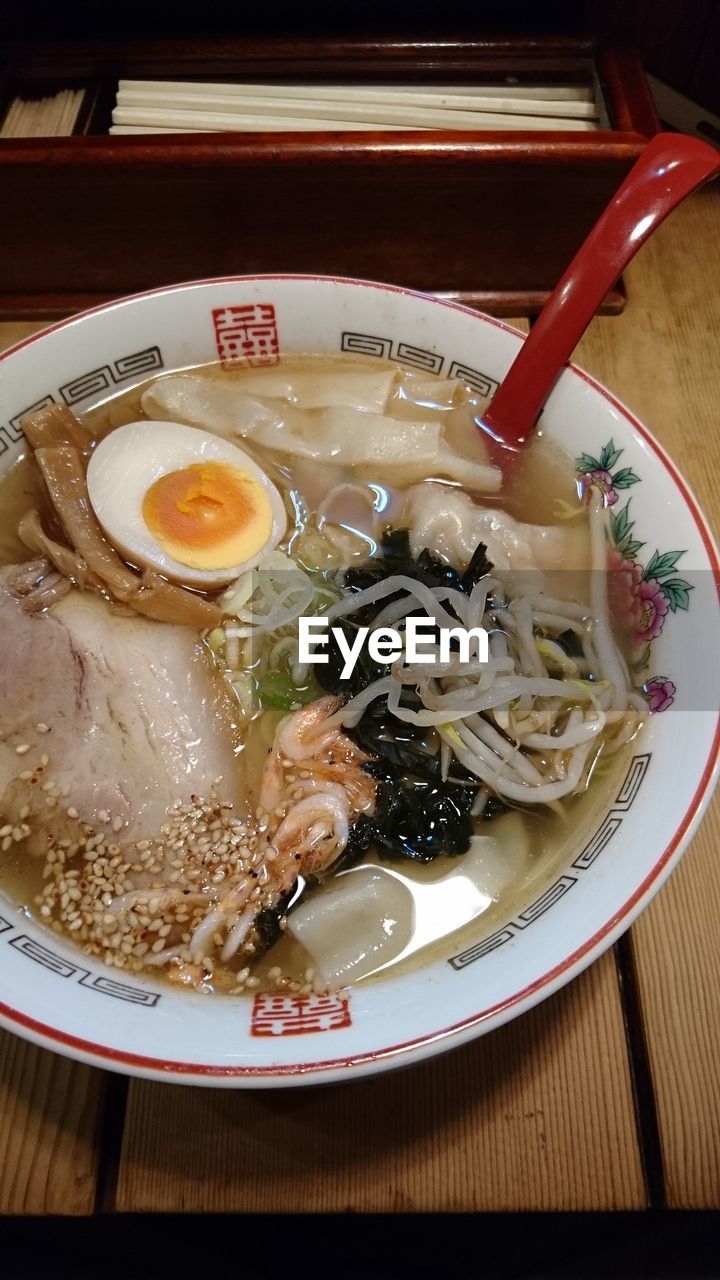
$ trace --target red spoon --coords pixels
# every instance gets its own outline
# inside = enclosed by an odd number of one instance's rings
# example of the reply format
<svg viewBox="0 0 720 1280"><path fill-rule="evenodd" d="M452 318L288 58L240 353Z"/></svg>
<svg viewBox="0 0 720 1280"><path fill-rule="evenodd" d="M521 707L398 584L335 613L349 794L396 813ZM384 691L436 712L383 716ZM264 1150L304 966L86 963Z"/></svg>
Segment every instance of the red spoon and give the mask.
<svg viewBox="0 0 720 1280"><path fill-rule="evenodd" d="M694 138L680 134L660 133L650 142L587 237L547 301L506 376L478 424L494 443L491 450L498 465L508 466L531 435L544 404L569 357L610 289L649 235L685 197L720 171L720 155L716 149Z"/></svg>

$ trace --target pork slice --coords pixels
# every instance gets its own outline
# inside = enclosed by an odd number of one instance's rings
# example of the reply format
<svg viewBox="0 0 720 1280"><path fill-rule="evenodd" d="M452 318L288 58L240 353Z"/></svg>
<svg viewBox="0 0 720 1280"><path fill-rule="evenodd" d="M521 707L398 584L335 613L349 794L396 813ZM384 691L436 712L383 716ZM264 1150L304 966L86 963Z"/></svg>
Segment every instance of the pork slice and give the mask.
<svg viewBox="0 0 720 1280"><path fill-rule="evenodd" d="M233 722L233 701L221 677L213 672L196 633L189 628L118 615L100 598L74 591L41 616L27 614L6 587L11 570L0 570L0 806L12 781L47 754L49 760L43 776L68 792L60 804L76 808L80 819L106 831L114 818L122 818L121 838L142 839L158 834L169 808L195 794L207 797L214 780L222 775L221 796L242 805L244 793ZM16 747L29 744L29 750L18 755ZM42 804L42 781L36 799Z"/></svg>

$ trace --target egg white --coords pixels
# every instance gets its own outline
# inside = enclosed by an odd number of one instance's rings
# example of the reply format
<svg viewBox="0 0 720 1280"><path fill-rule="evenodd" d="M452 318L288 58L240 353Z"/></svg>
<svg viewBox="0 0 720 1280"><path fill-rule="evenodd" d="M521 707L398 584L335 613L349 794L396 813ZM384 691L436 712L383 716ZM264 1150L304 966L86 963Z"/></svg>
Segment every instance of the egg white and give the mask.
<svg viewBox="0 0 720 1280"><path fill-rule="evenodd" d="M256 566L263 554L277 545L285 533L287 520L282 497L273 483L249 456L231 442L196 427L165 421L140 421L115 428L95 448L88 467L87 482L91 505L107 537L124 557L137 566L153 568L171 580L206 590L225 586L242 573ZM260 483L270 501L272 524L270 536L251 558L240 564L214 569L195 569L183 564L167 554L145 523L142 512L143 502L150 487L165 474L208 461L226 463L239 469Z"/></svg>

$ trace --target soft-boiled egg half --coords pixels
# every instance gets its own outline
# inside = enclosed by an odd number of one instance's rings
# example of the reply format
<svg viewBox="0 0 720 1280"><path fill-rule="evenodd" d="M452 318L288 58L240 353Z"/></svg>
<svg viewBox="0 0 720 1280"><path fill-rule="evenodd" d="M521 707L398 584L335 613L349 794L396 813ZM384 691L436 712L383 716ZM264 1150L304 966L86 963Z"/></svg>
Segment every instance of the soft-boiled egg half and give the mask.
<svg viewBox="0 0 720 1280"><path fill-rule="evenodd" d="M92 508L111 543L134 565L153 568L169 579L202 589L220 588L257 564L264 552L275 548L286 530L286 514L281 494L260 468L247 454L225 439L194 427L165 421L142 421L118 427L99 442L91 457L86 476Z"/></svg>

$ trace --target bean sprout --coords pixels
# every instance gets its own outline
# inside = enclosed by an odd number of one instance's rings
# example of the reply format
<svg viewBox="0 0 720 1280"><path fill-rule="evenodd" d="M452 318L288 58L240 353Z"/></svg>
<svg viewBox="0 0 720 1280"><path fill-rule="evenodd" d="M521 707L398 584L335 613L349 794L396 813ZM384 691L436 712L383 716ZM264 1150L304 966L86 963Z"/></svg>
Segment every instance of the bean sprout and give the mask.
<svg viewBox="0 0 720 1280"><path fill-rule="evenodd" d="M627 668L613 635L607 596L606 566L607 558L606 515L598 494L592 493L589 507L592 559L588 602L517 590L510 574L500 573L480 579L468 595L451 586L431 588L403 574L393 574L355 594L345 596L328 611L329 622L386 600L370 624L373 629L402 623L420 607L441 626L483 626L489 634L489 661L462 660L457 652L439 662L439 647L425 646L423 660L409 662L405 651L389 670L336 711L328 724L356 727L371 704L382 697L396 720L417 727L436 728L441 740L440 773L445 780L450 774L452 755L481 781L485 796L491 792L512 803L538 803L552 806L581 787L600 748L615 751L636 731L646 706L631 689ZM571 632L576 645L569 654L563 637Z"/></svg>

